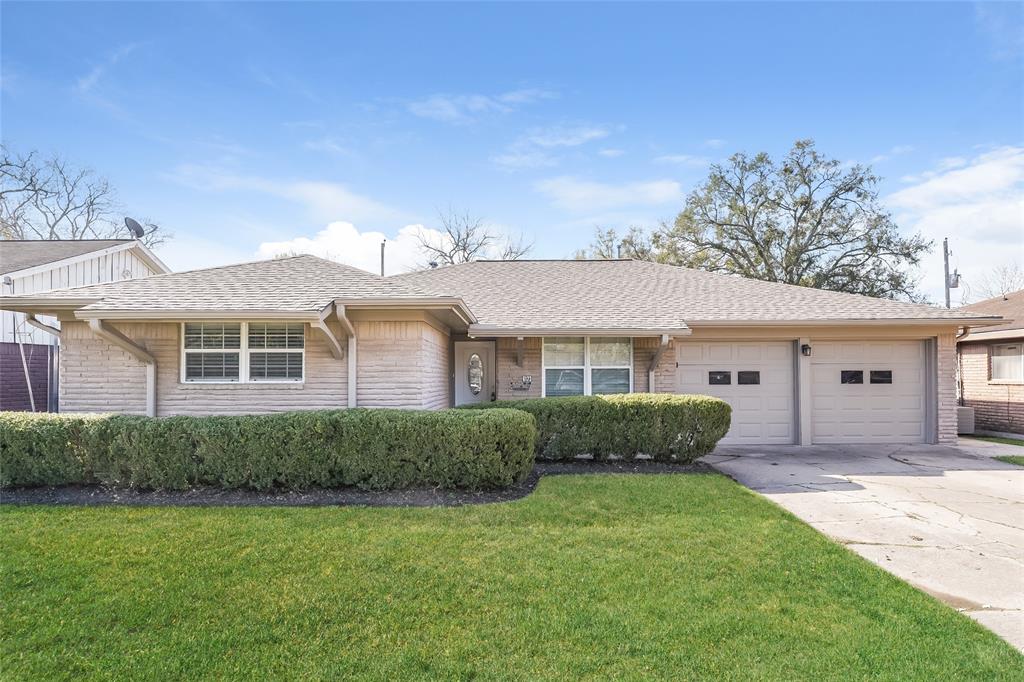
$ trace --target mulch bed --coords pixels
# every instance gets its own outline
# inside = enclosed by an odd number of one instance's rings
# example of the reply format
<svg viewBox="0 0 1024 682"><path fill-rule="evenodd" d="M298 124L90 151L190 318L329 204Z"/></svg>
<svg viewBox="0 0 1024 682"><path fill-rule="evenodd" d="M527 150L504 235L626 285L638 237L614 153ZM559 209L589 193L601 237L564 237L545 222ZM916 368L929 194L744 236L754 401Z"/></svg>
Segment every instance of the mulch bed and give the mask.
<svg viewBox="0 0 1024 682"><path fill-rule="evenodd" d="M355 488L319 489L303 491L224 489L209 487L199 487L183 491L146 491L90 485L9 488L0 490L0 504L19 505L120 506L193 506L197 507L218 506L254 507L265 506L344 506L411 507L457 506L505 502L525 497L534 490L541 476L581 474L681 474L714 472L707 464L673 464L647 460L598 462L581 460L573 462L538 462L525 481L505 489L489 491L473 491L420 488L389 491L368 491Z"/></svg>

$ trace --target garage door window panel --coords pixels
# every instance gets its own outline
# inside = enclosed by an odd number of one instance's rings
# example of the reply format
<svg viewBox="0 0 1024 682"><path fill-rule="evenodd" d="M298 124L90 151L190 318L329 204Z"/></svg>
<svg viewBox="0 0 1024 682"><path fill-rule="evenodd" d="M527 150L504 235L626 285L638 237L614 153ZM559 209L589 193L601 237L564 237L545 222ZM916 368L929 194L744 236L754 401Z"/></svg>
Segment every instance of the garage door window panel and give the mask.
<svg viewBox="0 0 1024 682"><path fill-rule="evenodd" d="M870 384L893 384L893 375L892 370L870 370Z"/></svg>
<svg viewBox="0 0 1024 682"><path fill-rule="evenodd" d="M864 384L864 372L861 370L841 370L840 377L841 384Z"/></svg>
<svg viewBox="0 0 1024 682"><path fill-rule="evenodd" d="M737 371L737 384L742 385L760 385L760 371L746 370Z"/></svg>

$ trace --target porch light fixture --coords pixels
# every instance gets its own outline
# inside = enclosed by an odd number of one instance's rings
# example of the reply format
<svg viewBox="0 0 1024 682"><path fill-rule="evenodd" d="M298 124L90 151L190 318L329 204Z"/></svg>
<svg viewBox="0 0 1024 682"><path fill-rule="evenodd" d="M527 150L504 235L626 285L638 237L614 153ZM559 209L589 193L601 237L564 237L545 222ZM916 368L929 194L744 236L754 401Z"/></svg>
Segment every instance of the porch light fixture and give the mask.
<svg viewBox="0 0 1024 682"><path fill-rule="evenodd" d="M801 355L805 357L810 357L812 353L812 348L810 344L801 344Z"/></svg>

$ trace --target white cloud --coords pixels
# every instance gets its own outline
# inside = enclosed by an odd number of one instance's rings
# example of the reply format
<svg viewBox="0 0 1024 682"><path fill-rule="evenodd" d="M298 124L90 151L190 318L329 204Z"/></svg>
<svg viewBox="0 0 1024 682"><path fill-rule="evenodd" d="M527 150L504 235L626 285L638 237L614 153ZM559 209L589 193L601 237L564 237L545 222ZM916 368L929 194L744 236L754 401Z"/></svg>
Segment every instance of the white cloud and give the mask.
<svg viewBox="0 0 1024 682"><path fill-rule="evenodd" d="M508 146L505 152L491 158L492 162L505 170L518 170L526 168L549 167L559 164L560 158L551 154L549 150L560 148L568 148L580 146L592 141L606 138L611 133L607 127L590 124L562 124L553 126L531 128Z"/></svg>
<svg viewBox="0 0 1024 682"><path fill-rule="evenodd" d="M725 145L726 141L722 139L715 138L711 138L704 141L703 145L706 147L715 149L720 148Z"/></svg>
<svg viewBox="0 0 1024 682"><path fill-rule="evenodd" d="M494 164L506 170L519 170L529 168L551 167L558 164L558 159L542 151L534 149L518 149L511 147L506 152L495 156L491 159Z"/></svg>
<svg viewBox="0 0 1024 682"><path fill-rule="evenodd" d="M350 156L354 153L343 142L333 137L329 136L306 141L303 146L308 150L325 152L342 156Z"/></svg>
<svg viewBox="0 0 1024 682"><path fill-rule="evenodd" d="M385 255L385 275L405 272L415 268L422 263L423 257L420 252L418 235L423 233L430 238L441 238L440 232L425 228L421 225L408 225L391 234L375 231L362 232L349 222L338 221L331 223L312 237L297 237L289 240L261 243L255 255L259 258L271 258L277 255L294 253L315 255L350 265L376 274L380 273L380 244L386 238Z"/></svg>
<svg viewBox="0 0 1024 682"><path fill-rule="evenodd" d="M393 222L404 218L401 212L355 192L341 183L310 180L281 180L236 174L216 167L186 164L178 167L169 177L176 182L200 191L235 191L264 193L297 203L303 206L311 219L324 223L341 219L363 222Z"/></svg>
<svg viewBox="0 0 1024 682"><path fill-rule="evenodd" d="M884 162L891 158L909 153L915 149L909 145L896 145L886 152L881 154L876 155L869 160L869 164L876 164Z"/></svg>
<svg viewBox="0 0 1024 682"><path fill-rule="evenodd" d="M605 138L609 135L609 130L603 126L585 125L561 125L544 128L533 128L527 131L523 139L525 143L545 148L578 146L594 140Z"/></svg>
<svg viewBox="0 0 1024 682"><path fill-rule="evenodd" d="M677 204L682 201L682 188L678 182L666 179L616 184L588 181L568 176L562 176L541 181L535 185L536 189L550 198L557 206L570 211L595 211L626 207Z"/></svg>
<svg viewBox="0 0 1024 682"><path fill-rule="evenodd" d="M447 123L459 124L470 123L485 114L508 113L521 106L557 97L557 93L540 89L522 89L494 95L476 94L436 94L408 103L408 111L417 116Z"/></svg>
<svg viewBox="0 0 1024 682"><path fill-rule="evenodd" d="M884 202L893 210L898 224L935 241L937 248L927 258L923 268L922 288L934 300L939 301L943 298L941 240L948 236L953 256L950 265L958 267L966 283L976 282L994 267L1005 262L1024 262L1024 147L1004 147L985 152L970 160L955 158L941 160L935 169L910 178L915 183L886 197Z"/></svg>
<svg viewBox="0 0 1024 682"><path fill-rule="evenodd" d="M655 163L676 165L698 167L705 166L709 164L711 160L706 157L684 154L669 154L656 157L654 160Z"/></svg>
<svg viewBox="0 0 1024 682"><path fill-rule="evenodd" d="M134 43L130 43L119 47L103 61L77 80L75 88L79 93L86 94L91 91L111 68L138 48L140 44Z"/></svg>
<svg viewBox="0 0 1024 682"><path fill-rule="evenodd" d="M606 148L598 151L598 155L608 158L616 158L624 155L625 151L621 149L611 148Z"/></svg>

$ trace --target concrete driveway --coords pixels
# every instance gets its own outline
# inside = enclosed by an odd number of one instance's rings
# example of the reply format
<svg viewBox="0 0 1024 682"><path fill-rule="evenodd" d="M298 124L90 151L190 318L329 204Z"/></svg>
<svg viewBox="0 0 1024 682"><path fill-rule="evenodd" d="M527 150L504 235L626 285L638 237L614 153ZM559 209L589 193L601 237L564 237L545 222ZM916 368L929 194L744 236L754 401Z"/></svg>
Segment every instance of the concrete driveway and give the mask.
<svg viewBox="0 0 1024 682"><path fill-rule="evenodd" d="M1024 469L992 459L997 454L1024 454L1024 448L962 438L960 446L906 445L721 447L703 459L724 473L780 505L825 534L883 568L967 614L1024 651Z"/></svg>

